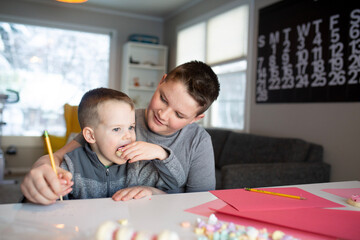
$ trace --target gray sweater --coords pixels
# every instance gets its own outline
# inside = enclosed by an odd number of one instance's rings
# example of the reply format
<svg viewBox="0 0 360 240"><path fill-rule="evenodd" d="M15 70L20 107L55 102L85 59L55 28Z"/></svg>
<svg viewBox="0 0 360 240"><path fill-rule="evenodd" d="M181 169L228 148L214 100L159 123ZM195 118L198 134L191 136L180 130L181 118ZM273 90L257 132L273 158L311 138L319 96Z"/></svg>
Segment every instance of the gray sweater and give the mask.
<svg viewBox="0 0 360 240"><path fill-rule="evenodd" d="M190 124L170 136L162 136L151 131L148 127L145 120L145 109L136 109L136 136L138 141L144 141L160 145L170 153L169 157L162 161L158 161L154 162L154 166L158 168L163 164L176 179L180 187L176 191L175 189L171 192L188 192L207 191L215 189L215 171L214 154L210 135L201 127L195 123Z"/></svg>
<svg viewBox="0 0 360 240"><path fill-rule="evenodd" d="M99 160L95 152L91 151L89 144L86 143L84 147L80 147L69 153L65 154L61 167L69 171L73 174L73 179L74 183L72 192L63 198L66 199L78 199L101 198L110 197L119 190L128 187L141 185L155 187L166 192L171 192L171 190L177 188L176 181L172 178L168 177L165 181L161 178L159 172L165 175L169 174L168 170L161 165L157 168L154 167L154 161L143 161L132 163L128 163L121 165L117 165L115 164L107 168Z"/></svg>

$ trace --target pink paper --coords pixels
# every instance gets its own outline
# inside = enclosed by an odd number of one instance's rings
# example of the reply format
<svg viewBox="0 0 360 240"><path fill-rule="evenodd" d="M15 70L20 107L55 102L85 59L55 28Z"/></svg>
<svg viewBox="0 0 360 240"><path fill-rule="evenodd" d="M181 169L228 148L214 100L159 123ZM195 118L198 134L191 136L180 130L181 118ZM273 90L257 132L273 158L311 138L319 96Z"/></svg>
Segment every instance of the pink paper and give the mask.
<svg viewBox="0 0 360 240"><path fill-rule="evenodd" d="M225 222L231 222L239 225L246 226L250 226L254 227L258 229L266 228L269 232L273 232L277 230L283 231L285 233L299 239L314 240L333 240L334 238L324 236L308 232L306 232L290 228L280 226L260 221L254 220L248 218L244 218L234 215L217 212L212 209L220 209L228 205L220 199L216 199L207 203L185 210L185 211L199 215L209 217L213 212L219 220Z"/></svg>
<svg viewBox="0 0 360 240"><path fill-rule="evenodd" d="M210 210L213 209L220 209L228 205L223 201L219 199L218 199L199 205L192 208L186 209L185 211L203 216L208 217L213 213L215 213L215 210Z"/></svg>
<svg viewBox="0 0 360 240"><path fill-rule="evenodd" d="M346 199L350 198L353 195L360 195L360 188L348 188L346 189L322 189L322 191L333 194L334 195L339 196Z"/></svg>
<svg viewBox="0 0 360 240"><path fill-rule="evenodd" d="M236 209L240 211L256 211L273 210L290 209L307 208L322 207L326 208L345 207L342 205L317 196L301 189L294 187L289 187L287 188L271 188L261 189L267 191L280 193L299 196L307 198L306 200L302 200L279 196L261 193L246 191L242 189L219 190L211 191L210 192L217 197L232 206Z"/></svg>
<svg viewBox="0 0 360 240"><path fill-rule="evenodd" d="M356 211L337 210L317 208L294 209L270 211L238 211L230 206L228 205L220 209L217 209L217 212L229 214L236 216L265 222L300 230L335 238L354 240L360 239L360 212Z"/></svg>

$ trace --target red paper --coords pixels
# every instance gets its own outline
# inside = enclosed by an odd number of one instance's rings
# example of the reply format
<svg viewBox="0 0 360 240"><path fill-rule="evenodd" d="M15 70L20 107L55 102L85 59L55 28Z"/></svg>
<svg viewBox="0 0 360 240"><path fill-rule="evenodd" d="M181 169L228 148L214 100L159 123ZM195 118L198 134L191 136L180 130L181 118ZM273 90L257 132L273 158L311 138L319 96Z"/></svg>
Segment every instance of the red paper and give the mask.
<svg viewBox="0 0 360 240"><path fill-rule="evenodd" d="M270 211L238 211L230 206L228 205L220 209L217 209L217 212L229 214L236 216L274 224L282 226L324 235L336 238L354 240L360 239L360 212L356 211L351 211L330 209L314 208L294 209Z"/></svg>
<svg viewBox="0 0 360 240"><path fill-rule="evenodd" d="M211 191L210 192L217 197L232 206L236 209L240 211L260 211L271 210L292 209L305 208L324 207L331 208L340 207L344 207L343 205L335 203L326 199L317 196L301 189L294 187L290 187L286 188L267 188L261 190L305 197L307 200L302 200L279 196L255 192L246 191L242 189L219 190Z"/></svg>
<svg viewBox="0 0 360 240"><path fill-rule="evenodd" d="M322 191L333 194L334 195L339 196L346 199L350 198L353 195L360 195L360 188L346 188L344 189L322 189Z"/></svg>
<svg viewBox="0 0 360 240"><path fill-rule="evenodd" d="M216 199L216 200L211 201L204 204L199 205L192 208L186 209L185 211L203 216L208 217L213 213L216 211L211 209L220 209L228 205L220 199Z"/></svg>
<svg viewBox="0 0 360 240"><path fill-rule="evenodd" d="M185 210L185 211L199 215L207 217L214 213L219 220L225 222L231 222L239 225L246 226L250 226L254 227L258 229L266 228L269 232L273 232L277 230L283 231L285 234L290 235L298 239L315 240L334 240L334 238L329 237L308 232L306 232L295 229L284 227L268 223L247 218L243 218L238 216L217 212L212 209L220 209L228 205L220 199L216 199L207 203L199 205L195 207Z"/></svg>

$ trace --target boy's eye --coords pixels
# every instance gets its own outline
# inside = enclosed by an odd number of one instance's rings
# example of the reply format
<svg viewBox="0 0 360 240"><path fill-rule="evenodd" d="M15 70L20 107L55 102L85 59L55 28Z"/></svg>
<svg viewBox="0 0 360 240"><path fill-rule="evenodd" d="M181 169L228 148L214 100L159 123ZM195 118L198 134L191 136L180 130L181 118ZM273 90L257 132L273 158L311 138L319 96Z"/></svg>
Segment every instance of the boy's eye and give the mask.
<svg viewBox="0 0 360 240"><path fill-rule="evenodd" d="M131 126L130 125L129 130L133 131L131 130L135 130L135 126Z"/></svg>
<svg viewBox="0 0 360 240"><path fill-rule="evenodd" d="M181 116L177 111L176 114L177 118L182 119L185 117Z"/></svg>
<svg viewBox="0 0 360 240"><path fill-rule="evenodd" d="M113 131L116 132L120 131L122 129L120 128L114 128Z"/></svg>
<svg viewBox="0 0 360 240"><path fill-rule="evenodd" d="M161 94L160 97L160 98L162 102L167 103L167 102Z"/></svg>

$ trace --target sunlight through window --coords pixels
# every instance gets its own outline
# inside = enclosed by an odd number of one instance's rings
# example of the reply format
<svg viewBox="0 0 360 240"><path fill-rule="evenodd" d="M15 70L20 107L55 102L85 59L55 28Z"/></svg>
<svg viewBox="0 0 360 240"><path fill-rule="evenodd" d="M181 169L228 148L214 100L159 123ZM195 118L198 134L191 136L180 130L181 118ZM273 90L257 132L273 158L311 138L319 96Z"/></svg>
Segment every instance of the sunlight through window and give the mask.
<svg viewBox="0 0 360 240"><path fill-rule="evenodd" d="M107 87L109 75L109 59L110 35L75 31L3 22L0 22L0 93L6 94L7 89L18 91L20 96L20 102L12 104L5 104L3 112L3 119L6 124L3 128L3 135L12 136L40 136L46 128L53 135L65 135L65 126L63 114L63 107L65 103L72 105L78 105L82 96L87 90L97 87Z"/></svg>

